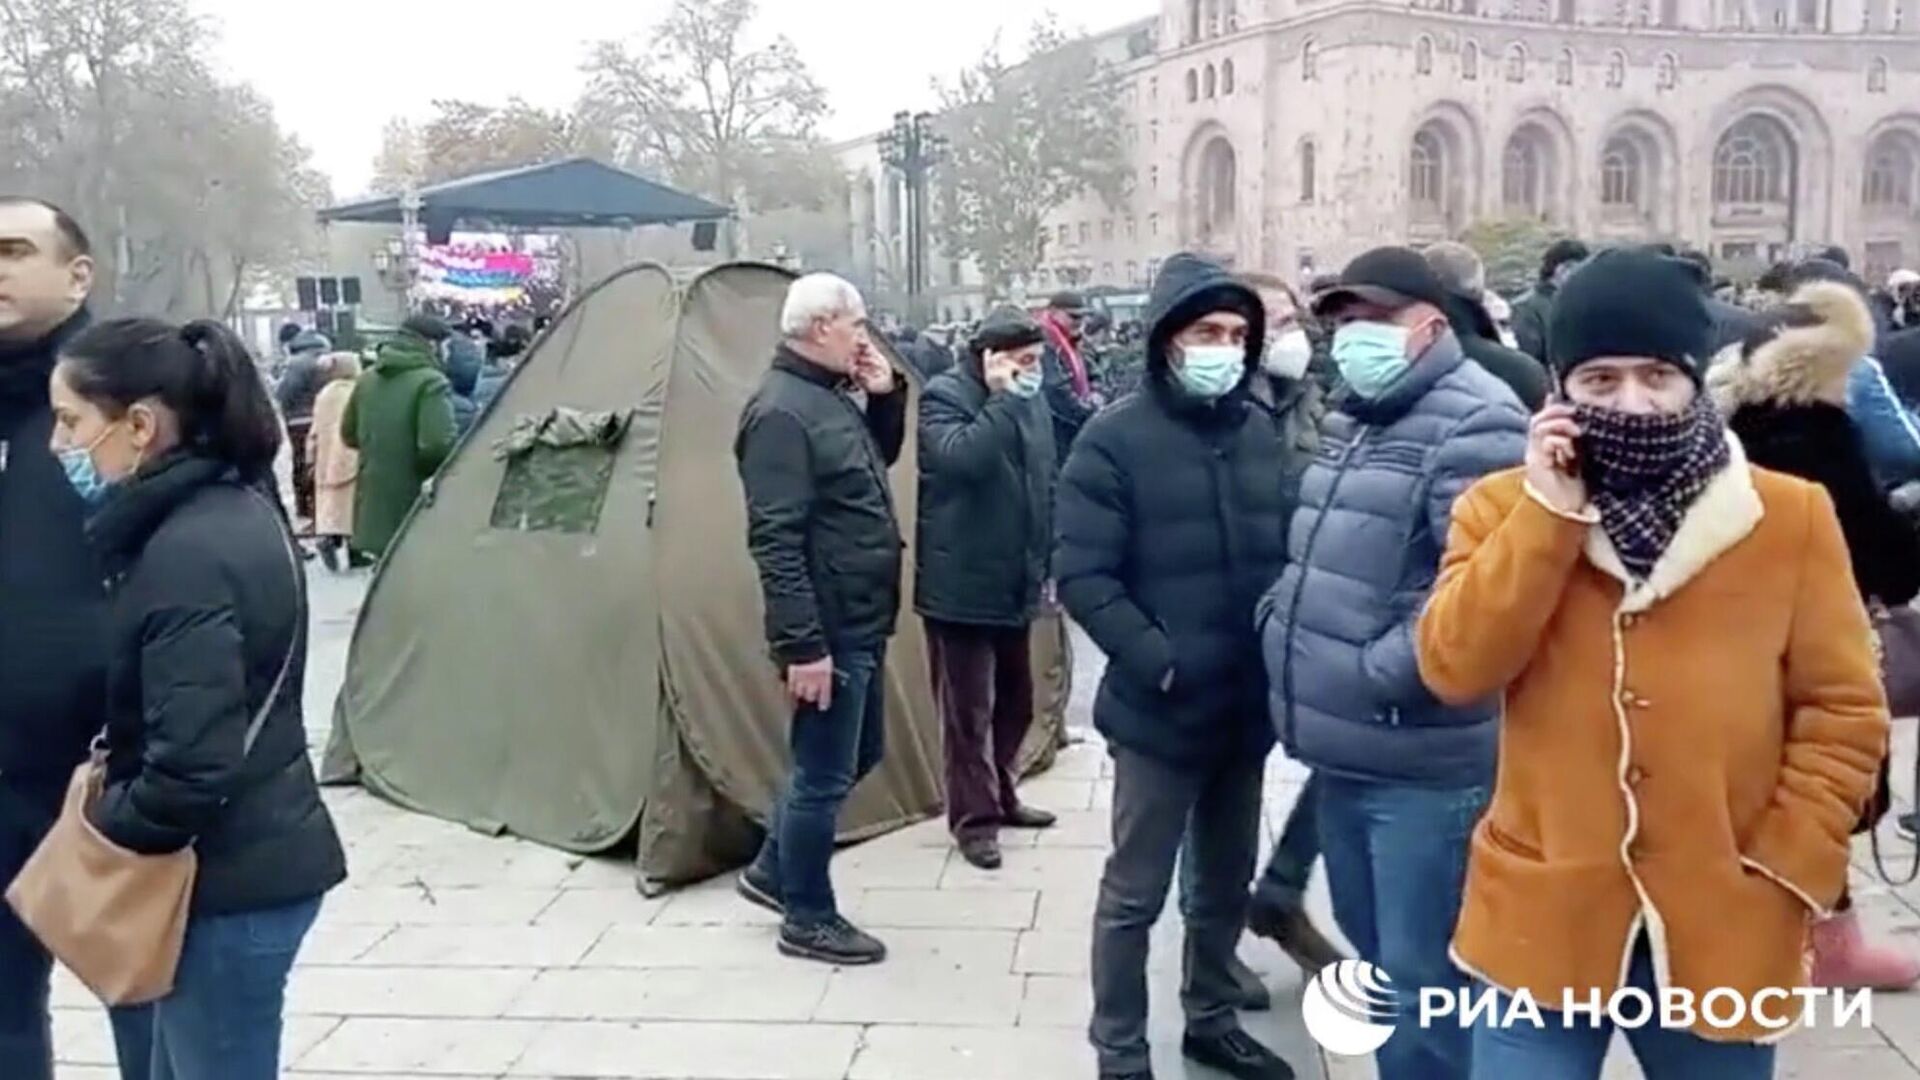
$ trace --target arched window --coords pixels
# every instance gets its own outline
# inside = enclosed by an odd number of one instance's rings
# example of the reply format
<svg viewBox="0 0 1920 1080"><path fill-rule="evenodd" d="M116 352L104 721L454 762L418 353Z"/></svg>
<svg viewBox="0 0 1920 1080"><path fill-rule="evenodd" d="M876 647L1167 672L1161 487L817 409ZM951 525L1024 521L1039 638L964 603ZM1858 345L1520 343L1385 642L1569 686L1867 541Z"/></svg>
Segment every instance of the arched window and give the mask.
<svg viewBox="0 0 1920 1080"><path fill-rule="evenodd" d="M1216 98L1218 85L1216 68L1210 64L1204 68L1203 85L1204 96L1208 99Z"/></svg>
<svg viewBox="0 0 1920 1080"><path fill-rule="evenodd" d="M1139 280L1139 263L1134 260L1130 260L1125 263L1126 283L1131 284L1136 284Z"/></svg>
<svg viewBox="0 0 1920 1080"><path fill-rule="evenodd" d="M1311 138L1301 140L1298 152L1300 176L1300 202L1305 203L1315 202L1317 190L1317 146Z"/></svg>
<svg viewBox="0 0 1920 1080"><path fill-rule="evenodd" d="M1503 157L1503 202L1508 210L1531 214L1539 214L1545 170L1540 147L1535 141L1517 134L1508 144Z"/></svg>
<svg viewBox="0 0 1920 1080"><path fill-rule="evenodd" d="M1302 46L1301 68L1303 81L1315 81L1318 77L1318 44L1316 39L1308 37Z"/></svg>
<svg viewBox="0 0 1920 1080"><path fill-rule="evenodd" d="M1602 156L1601 179L1601 201L1603 206L1620 207L1639 207L1642 203L1642 184L1643 162L1639 146L1631 138L1616 136L1608 141Z"/></svg>
<svg viewBox="0 0 1920 1080"><path fill-rule="evenodd" d="M1431 36L1423 34L1417 38L1415 46L1415 61L1416 73L1420 75L1427 75L1432 73L1434 64L1434 43Z"/></svg>
<svg viewBox="0 0 1920 1080"><path fill-rule="evenodd" d="M1509 46L1506 53L1505 74L1507 81L1514 83L1524 82L1526 77L1527 55L1524 46L1516 42Z"/></svg>
<svg viewBox="0 0 1920 1080"><path fill-rule="evenodd" d="M1661 54L1657 70L1656 88L1662 90L1671 90L1677 87L1678 75L1678 64L1677 57L1671 52Z"/></svg>
<svg viewBox="0 0 1920 1080"><path fill-rule="evenodd" d="M1222 61L1220 80L1220 91L1223 96L1233 94L1235 87L1235 69L1232 59Z"/></svg>
<svg viewBox="0 0 1920 1080"><path fill-rule="evenodd" d="M1444 180L1445 148L1439 134L1429 125L1415 134L1410 151L1409 196L1413 203L1431 213L1438 213L1445 200Z"/></svg>
<svg viewBox="0 0 1920 1080"><path fill-rule="evenodd" d="M1217 137L1207 144L1200 160L1198 202L1199 231L1203 238L1214 238L1230 233L1235 223L1237 178L1237 159L1231 144L1223 137Z"/></svg>
<svg viewBox="0 0 1920 1080"><path fill-rule="evenodd" d="M1789 137L1778 121L1766 116L1750 115L1737 122L1721 138L1715 150L1713 180L1715 202L1742 204L1787 202L1792 189L1793 146Z"/></svg>
<svg viewBox="0 0 1920 1080"><path fill-rule="evenodd" d="M1185 76L1187 102L1192 103L1198 101L1199 89L1199 78L1196 70L1190 68Z"/></svg>
<svg viewBox="0 0 1920 1080"><path fill-rule="evenodd" d="M1869 93L1883 93L1887 92L1888 70L1888 61L1883 57L1876 57L1871 60L1868 70L1867 87Z"/></svg>
<svg viewBox="0 0 1920 1080"><path fill-rule="evenodd" d="M1609 53L1606 81L1606 85L1611 88L1619 88L1624 85L1626 69L1626 58L1624 53L1619 50L1615 50Z"/></svg>
<svg viewBox="0 0 1920 1080"><path fill-rule="evenodd" d="M1562 48L1556 60L1555 71L1555 77L1557 85L1568 86L1573 84L1574 80L1575 60L1573 52L1570 48Z"/></svg>
<svg viewBox="0 0 1920 1080"><path fill-rule="evenodd" d="M1870 147L1863 193L1863 203L1870 207L1911 209L1915 204L1916 173L1920 171L1920 140L1908 132L1889 132L1876 139Z"/></svg>
<svg viewBox="0 0 1920 1080"><path fill-rule="evenodd" d="M1464 79L1473 80L1478 78L1479 59L1480 51L1477 43L1470 41L1463 44L1461 58L1461 74Z"/></svg>

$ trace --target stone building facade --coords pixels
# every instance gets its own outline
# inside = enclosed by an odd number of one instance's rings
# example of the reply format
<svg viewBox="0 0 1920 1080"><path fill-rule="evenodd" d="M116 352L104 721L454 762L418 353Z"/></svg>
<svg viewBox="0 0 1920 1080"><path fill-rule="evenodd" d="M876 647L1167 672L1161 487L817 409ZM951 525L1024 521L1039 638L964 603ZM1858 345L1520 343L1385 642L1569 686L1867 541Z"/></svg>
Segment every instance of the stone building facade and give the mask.
<svg viewBox="0 0 1920 1080"><path fill-rule="evenodd" d="M1218 0L1165 0L1160 16L1098 36L1123 79L1135 169L1134 189L1117 206L1083 197L1051 216L1046 262L1026 290L1037 293L1065 285L1145 287L1166 255L1184 248L1208 251L1241 268L1264 267L1304 279L1380 242L1441 240L1486 219L1532 217L1598 241L1669 239L1699 245L1726 262L1756 264L1816 243L1841 242L1874 275L1920 261L1920 0Z"/></svg>

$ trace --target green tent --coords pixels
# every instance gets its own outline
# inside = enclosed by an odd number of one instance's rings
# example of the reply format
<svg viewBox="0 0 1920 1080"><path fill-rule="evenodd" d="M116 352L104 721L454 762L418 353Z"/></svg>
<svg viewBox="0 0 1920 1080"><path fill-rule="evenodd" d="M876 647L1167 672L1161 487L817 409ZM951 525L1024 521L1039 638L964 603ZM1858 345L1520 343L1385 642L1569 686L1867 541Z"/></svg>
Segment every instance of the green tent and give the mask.
<svg viewBox="0 0 1920 1080"><path fill-rule="evenodd" d="M770 362L789 272L757 264L725 264L686 280L646 263L619 272L589 291L555 321L420 500L379 570L357 623L323 773L331 782L356 781L395 803L492 832L508 832L574 852L602 852L638 831L639 874L647 889L708 876L750 858L764 814L786 771L787 704L764 642L759 583L746 549L744 504L731 450L738 414ZM938 812L942 798L941 742L919 620L905 610L889 654L887 759L851 797L840 822L843 839L872 836ZM1064 718L1070 667L1063 624L1050 618L1035 629L1037 719L1026 757L1029 768L1049 761ZM913 438L890 474L910 545L917 484Z"/></svg>

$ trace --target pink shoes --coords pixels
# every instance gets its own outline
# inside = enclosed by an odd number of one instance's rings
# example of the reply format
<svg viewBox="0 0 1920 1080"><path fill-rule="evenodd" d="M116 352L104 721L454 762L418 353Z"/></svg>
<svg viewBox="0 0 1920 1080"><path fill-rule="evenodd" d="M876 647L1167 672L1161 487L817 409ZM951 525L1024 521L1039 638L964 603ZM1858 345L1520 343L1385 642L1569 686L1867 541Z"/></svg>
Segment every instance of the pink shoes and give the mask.
<svg viewBox="0 0 1920 1080"><path fill-rule="evenodd" d="M1812 927L1813 962L1811 980L1816 987L1896 991L1909 989L1920 981L1920 957L1890 942L1870 942L1863 933L1856 911L1847 911L1817 922Z"/></svg>

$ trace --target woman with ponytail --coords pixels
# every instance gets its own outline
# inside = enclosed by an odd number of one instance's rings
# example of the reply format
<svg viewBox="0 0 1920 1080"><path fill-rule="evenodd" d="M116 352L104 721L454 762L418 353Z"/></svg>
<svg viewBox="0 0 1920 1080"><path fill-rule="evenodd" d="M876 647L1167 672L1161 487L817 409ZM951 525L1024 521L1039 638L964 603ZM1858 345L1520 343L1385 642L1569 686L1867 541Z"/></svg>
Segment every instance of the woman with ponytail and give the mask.
<svg viewBox="0 0 1920 1080"><path fill-rule="evenodd" d="M327 891L345 879L344 855L309 763L302 713L307 617L303 572L271 474L282 435L271 400L246 347L218 323L121 319L95 325L66 344L49 382L55 419L51 444L88 509L87 533L109 585L108 690L104 711L107 782L88 816L103 836L123 848L150 855L193 848L199 865L174 991L156 1004L116 1011L113 1026L125 1080L270 1080L278 1076L282 1010L287 973Z"/></svg>

